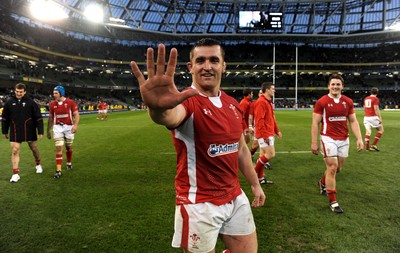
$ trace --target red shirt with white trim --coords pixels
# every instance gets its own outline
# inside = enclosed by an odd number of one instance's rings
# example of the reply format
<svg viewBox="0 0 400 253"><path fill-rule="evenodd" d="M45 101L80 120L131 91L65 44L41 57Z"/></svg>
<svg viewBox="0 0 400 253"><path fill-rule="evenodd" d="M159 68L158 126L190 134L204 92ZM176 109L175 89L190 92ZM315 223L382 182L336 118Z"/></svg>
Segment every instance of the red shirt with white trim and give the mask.
<svg viewBox="0 0 400 253"><path fill-rule="evenodd" d="M370 95L364 99L364 106L365 116L368 117L379 116L377 115L376 115L374 106L377 105L379 108L379 99L374 95Z"/></svg>
<svg viewBox="0 0 400 253"><path fill-rule="evenodd" d="M186 116L181 125L171 131L177 155L177 170L175 179L176 199L176 204L188 204L206 202L210 202L216 205L226 204L241 194L242 191L239 183L238 170L238 156L239 142L242 135L242 112L239 103L224 92L220 91L220 97L209 97L202 95L195 96L185 100L182 104L186 109Z"/></svg>
<svg viewBox="0 0 400 253"><path fill-rule="evenodd" d="M320 134L326 136L328 136L335 140L345 140L349 137L347 120L350 115L355 113L353 101L348 96L342 95L336 99L333 98L328 94L320 98L316 103L314 109L314 113L322 115L322 124Z"/></svg>
<svg viewBox="0 0 400 253"><path fill-rule="evenodd" d="M49 106L49 114L54 116L54 124L73 125L73 120L72 113L76 111L78 111L78 107L76 103L71 99L67 98L65 98L65 100L61 102L60 102L56 100L52 101Z"/></svg>

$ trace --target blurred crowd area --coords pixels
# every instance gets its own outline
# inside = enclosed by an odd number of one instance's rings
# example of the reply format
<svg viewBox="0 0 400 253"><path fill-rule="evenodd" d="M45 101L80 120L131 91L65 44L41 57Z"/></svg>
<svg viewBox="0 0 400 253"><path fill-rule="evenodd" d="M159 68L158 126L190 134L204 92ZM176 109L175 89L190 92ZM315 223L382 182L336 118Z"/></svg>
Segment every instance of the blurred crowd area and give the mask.
<svg viewBox="0 0 400 253"><path fill-rule="evenodd" d="M369 94L369 89L376 86L382 90L379 95L382 108L396 108L400 103L397 91L399 84L398 64L400 44L391 44L381 45L377 48L351 48L341 47L331 48L302 45L298 47L298 76L294 75L296 56L296 46L284 44L271 45L261 45L246 43L224 45L228 65L226 75L221 86L225 91L239 100L242 98L242 88L251 87L256 91L263 81L272 81L273 68L278 70L284 68L289 72L277 71L274 77L277 90L275 108L293 108L296 104L294 86L298 87L297 100L297 108L310 108L321 95L327 93L326 89L329 70L344 71L345 86L351 88L344 93L353 99L361 107L363 98ZM75 99L82 109L94 107L100 98L104 98L110 104L118 104L135 108L143 108L137 82L131 73L128 64L122 65L103 64L89 61L84 62L43 53L34 52L34 56L40 59L34 66L31 62L0 57L0 75L15 77L19 76L43 80L43 84L31 84L29 92L44 108L51 99L52 89L56 84L66 85L68 96ZM32 22L19 22L4 12L0 16L0 35L6 35L45 50L68 55L109 60L128 61L135 60L144 62L146 49L157 46L157 42L138 43L138 45L128 45L111 39L103 40L95 36L86 35L79 38L72 33L40 26ZM190 75L183 64L177 67L175 82L179 89L183 89L191 85ZM184 63L188 61L192 43L181 42L173 46L179 50L178 61ZM17 82L0 80L0 93L5 97L12 92L12 87ZM1 43L0 47L9 50L16 50L16 46L11 43ZM276 62L282 65L266 66L261 63L273 61L273 50L275 55ZM32 51L19 47L23 53L32 54ZM302 63L315 63L311 67ZM358 63L371 63L362 66ZM310 68L321 72L310 71ZM171 45L166 45L169 50ZM342 63L347 63L340 68Z"/></svg>
<svg viewBox="0 0 400 253"><path fill-rule="evenodd" d="M19 22L5 14L0 14L0 31L11 36L24 39L26 42L44 49L66 54L81 56L91 58L97 58L109 60L116 60L129 61L136 59L144 60L146 49L150 46L155 47L163 41L155 42L148 42L144 45L145 42L137 42L137 45L128 45L123 42L116 39L103 39L93 35L82 36L80 40L72 33L42 27L32 22ZM319 47L303 45L298 47L299 54L297 60L300 62L342 63L347 62L351 63L394 62L398 61L400 49L400 44L383 44L379 46L379 50L373 50L369 47L349 48L342 46L338 48ZM229 62L253 62L272 61L273 53L273 44L265 45L249 43L232 43L232 45L224 45L226 52L226 60ZM276 44L276 49L275 56L277 61L282 62L295 62L295 46L287 44ZM189 52L193 42L181 42L173 45L179 51L178 60L185 62L189 61ZM168 44L166 48L172 48Z"/></svg>

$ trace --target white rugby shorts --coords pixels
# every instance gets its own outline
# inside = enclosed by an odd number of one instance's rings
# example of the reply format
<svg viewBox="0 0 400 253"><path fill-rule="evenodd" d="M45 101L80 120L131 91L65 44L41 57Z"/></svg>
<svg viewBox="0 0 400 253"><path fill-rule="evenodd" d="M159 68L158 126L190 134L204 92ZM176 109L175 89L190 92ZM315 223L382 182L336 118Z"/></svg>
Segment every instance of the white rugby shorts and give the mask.
<svg viewBox="0 0 400 253"><path fill-rule="evenodd" d="M381 126L381 123L378 116L373 116L369 117L365 116L364 119L364 126L367 128L371 127L372 128L377 128Z"/></svg>
<svg viewBox="0 0 400 253"><path fill-rule="evenodd" d="M255 224L249 201L244 192L240 195L230 202L219 206L217 206L209 202L193 204L177 205L175 211L175 230L172 243L172 247L177 248L183 248L195 253L202 252L209 252L215 248L217 240L219 234L234 235L249 235L255 231Z"/></svg>
<svg viewBox="0 0 400 253"><path fill-rule="evenodd" d="M259 144L260 148L270 147L274 146L275 137L273 136L269 136L268 139L265 140L264 138L258 138L257 140Z"/></svg>
<svg viewBox="0 0 400 253"><path fill-rule="evenodd" d="M72 126L73 125L54 125L53 128L53 134L54 134L53 138L64 138L73 140L74 138L74 133L71 132Z"/></svg>
<svg viewBox="0 0 400 253"><path fill-rule="evenodd" d="M321 136L320 140L321 144L321 148L324 158L327 157L348 157L349 145L349 137L345 140L335 140L327 136Z"/></svg>

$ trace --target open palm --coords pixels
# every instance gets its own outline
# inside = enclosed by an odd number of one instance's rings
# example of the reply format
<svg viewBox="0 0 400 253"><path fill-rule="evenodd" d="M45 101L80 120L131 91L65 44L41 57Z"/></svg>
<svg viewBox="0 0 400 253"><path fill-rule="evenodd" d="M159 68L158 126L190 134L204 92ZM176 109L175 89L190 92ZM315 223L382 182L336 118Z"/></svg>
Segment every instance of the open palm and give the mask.
<svg viewBox="0 0 400 253"><path fill-rule="evenodd" d="M131 69L139 83L141 95L144 103L151 109L160 109L164 110L171 109L175 107L186 99L190 97L198 94L198 91L189 89L183 92L178 91L174 83L174 76L177 60L177 51L175 48L171 49L170 55L166 70L165 69L165 46L161 43L158 47L158 56L155 70L154 57L154 51L151 47L147 51L147 57L146 62L148 75L148 79L146 79L135 62L131 62Z"/></svg>

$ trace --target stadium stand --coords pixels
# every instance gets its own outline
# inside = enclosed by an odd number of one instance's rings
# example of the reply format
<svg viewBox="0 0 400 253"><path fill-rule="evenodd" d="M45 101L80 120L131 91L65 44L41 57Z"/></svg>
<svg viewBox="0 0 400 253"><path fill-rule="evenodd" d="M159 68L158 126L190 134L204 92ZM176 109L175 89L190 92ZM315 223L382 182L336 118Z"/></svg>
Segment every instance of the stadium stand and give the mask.
<svg viewBox="0 0 400 253"><path fill-rule="evenodd" d="M0 88L10 87L13 79L45 84L35 88L35 93L48 94L49 86L61 83L74 88L74 96L82 96L91 100L97 100L91 96L114 98L125 104L141 106L137 85L130 72L128 64L133 59L144 59L144 52L148 46L156 46L156 42L149 42L149 45L140 45L130 46L118 43L114 40L90 36L78 38L65 31L14 17L3 13L1 17L0 34L0 49L2 53L0 57ZM298 107L308 108L325 88L327 76L331 73L340 72L346 77L346 92L357 100L358 96L362 97L373 85L380 87L385 107L394 108L399 104L398 96L391 96L390 93L398 90L399 74L398 69L400 65L398 58L399 44L391 43L380 45L378 51L366 46L352 47L332 47L309 45L298 45L298 76L294 74L296 45L288 43L266 44L257 44L245 42L239 42L232 45L226 45L226 59L228 63L226 77L221 87L233 96L246 86L255 89L264 81L272 79L275 70L275 81L278 91L277 96L284 98L276 101L276 107L293 108L295 83L297 77ZM183 89L190 84L189 75L186 68L187 59L181 57L187 56L192 43L182 43L175 45L180 53L176 79L177 88ZM273 67L273 52L275 52L276 63ZM19 58L10 57L14 54Z"/></svg>

